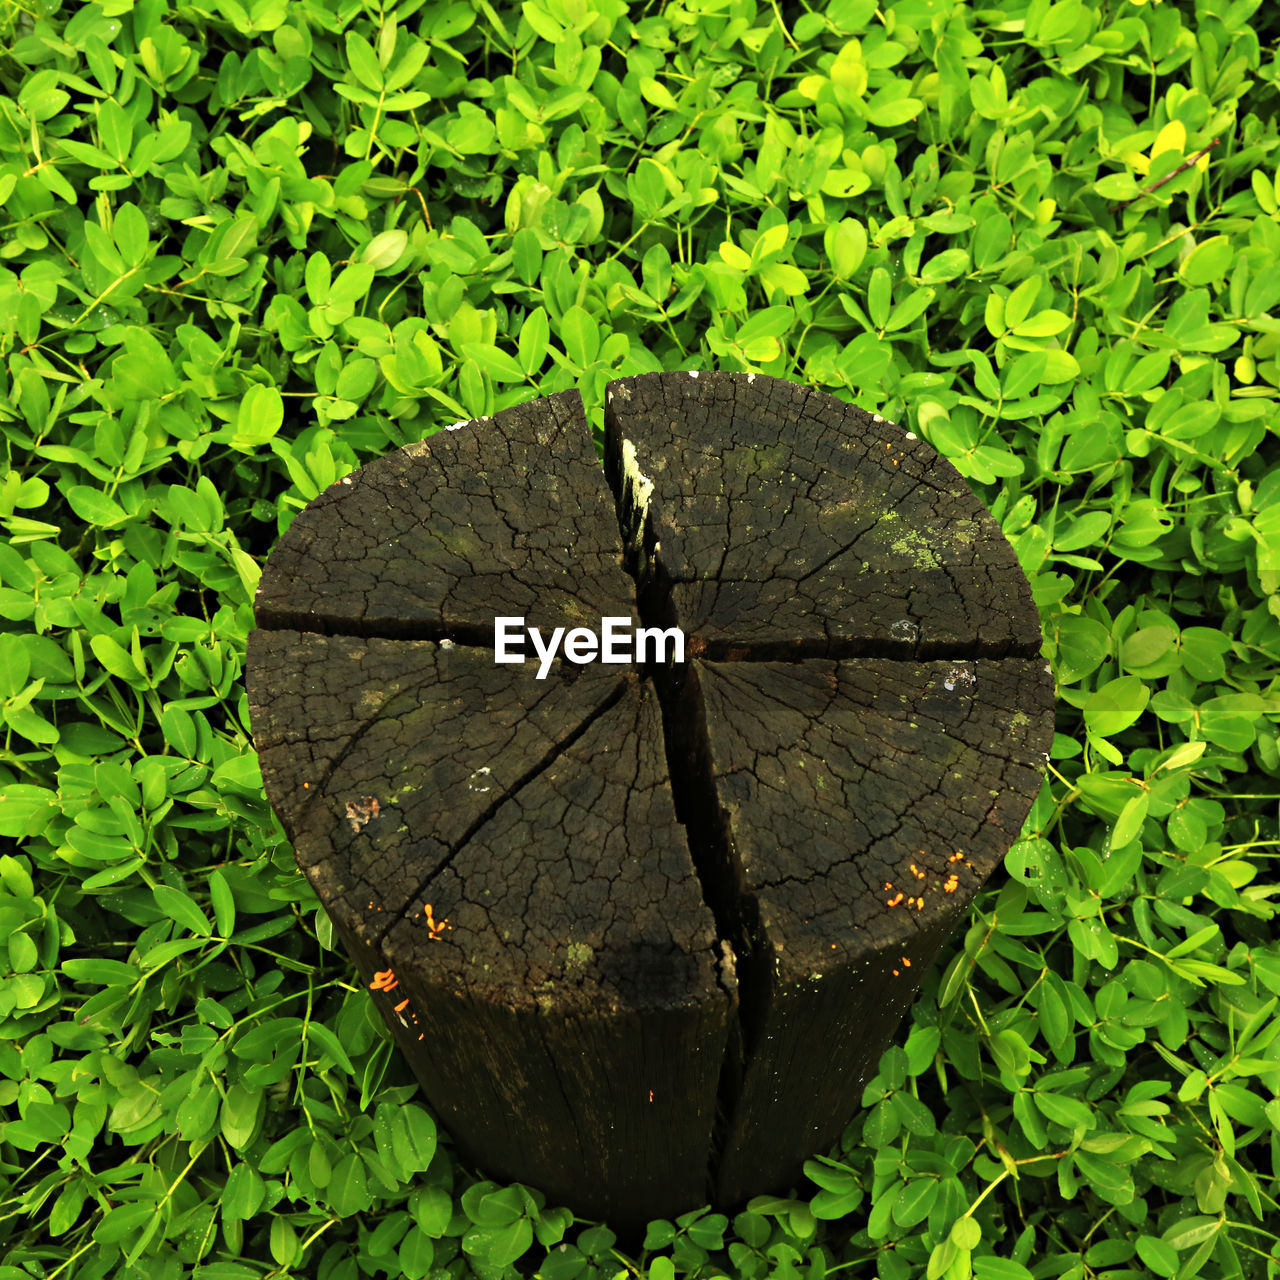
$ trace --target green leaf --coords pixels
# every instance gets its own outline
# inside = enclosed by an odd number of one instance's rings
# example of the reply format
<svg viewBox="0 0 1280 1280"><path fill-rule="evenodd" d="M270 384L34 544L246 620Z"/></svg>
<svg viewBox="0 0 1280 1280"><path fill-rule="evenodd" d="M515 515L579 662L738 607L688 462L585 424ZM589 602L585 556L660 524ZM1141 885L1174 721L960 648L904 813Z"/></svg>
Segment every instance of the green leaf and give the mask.
<svg viewBox="0 0 1280 1280"><path fill-rule="evenodd" d="M346 33L345 45L348 64L357 80L367 88L376 92L383 88L384 81L383 70L372 47L366 39L353 30Z"/></svg>
<svg viewBox="0 0 1280 1280"><path fill-rule="evenodd" d="M922 315L937 294L932 288L917 289L907 298L895 305L883 327L887 332L893 332L907 327Z"/></svg>
<svg viewBox="0 0 1280 1280"><path fill-rule="evenodd" d="M96 660L111 674L129 683L144 686L149 683L145 670L141 669L129 652L107 635L95 635L90 638L90 647Z"/></svg>
<svg viewBox="0 0 1280 1280"><path fill-rule="evenodd" d="M565 346L566 353L579 369L584 369L595 360L600 348L599 328L596 321L582 306L573 305L562 315L560 322L560 330Z"/></svg>
<svg viewBox="0 0 1280 1280"><path fill-rule="evenodd" d="M525 375L531 377L545 364L549 350L549 321L545 308L540 306L531 311L521 326L518 341L519 363Z"/></svg>
<svg viewBox="0 0 1280 1280"><path fill-rule="evenodd" d="M999 61L991 64L989 76L978 75L969 79L969 87L974 108L980 115L988 119L998 119L1004 112L1008 104L1007 87L1005 75Z"/></svg>
<svg viewBox="0 0 1280 1280"><path fill-rule="evenodd" d="M266 1194L266 1188L262 1178L251 1163L239 1162L232 1167L224 1185L220 1199L220 1206L223 1219L231 1221L247 1221L258 1213Z"/></svg>
<svg viewBox="0 0 1280 1280"><path fill-rule="evenodd" d="M535 231L529 227L523 227L515 232L512 241L513 260L519 279L528 286L534 284L540 276L543 254Z"/></svg>
<svg viewBox="0 0 1280 1280"><path fill-rule="evenodd" d="M854 219L845 218L828 227L824 235L824 245L836 277L841 280L848 280L862 263L866 253L867 239L865 227Z"/></svg>
<svg viewBox="0 0 1280 1280"><path fill-rule="evenodd" d="M1125 805L1115 823L1110 836L1109 845L1112 850L1122 848L1137 837L1147 816L1150 804L1150 793L1144 791L1132 797Z"/></svg>
<svg viewBox="0 0 1280 1280"><path fill-rule="evenodd" d="M313 1043L348 1074L354 1076L355 1069L337 1037L323 1024L316 1022L309 1022L306 1031L308 1041ZM324 1069L322 1064L319 1069Z"/></svg>
<svg viewBox="0 0 1280 1280"><path fill-rule="evenodd" d="M980 1256L973 1259L973 1273L977 1280L1033 1280L1033 1273L1024 1265L1014 1259L994 1256Z"/></svg>
<svg viewBox="0 0 1280 1280"><path fill-rule="evenodd" d="M1045 309L1012 326L1012 331L1019 336L1028 337L1045 337L1054 335L1069 327L1071 320L1065 313L1052 309Z"/></svg>
<svg viewBox="0 0 1280 1280"><path fill-rule="evenodd" d="M209 874L209 889L215 917L217 932L220 937L227 938L234 932L235 918L235 903L232 891L223 873L215 868Z"/></svg>
<svg viewBox="0 0 1280 1280"><path fill-rule="evenodd" d="M231 447L242 452L251 452L273 439L283 425L283 399L275 387L255 383L244 394L237 414L235 431L230 440Z"/></svg>
<svg viewBox="0 0 1280 1280"><path fill-rule="evenodd" d="M375 271L385 270L393 266L403 255L409 243L408 233L401 229L392 229L380 233L372 238L363 248L359 258L360 262L374 267Z"/></svg>
<svg viewBox="0 0 1280 1280"><path fill-rule="evenodd" d="M867 294L867 309L872 322L878 329L883 329L888 321L891 308L892 280L888 271L882 267L876 267L872 272Z"/></svg>
<svg viewBox="0 0 1280 1280"><path fill-rule="evenodd" d="M419 1229L429 1238L438 1239L444 1236L454 1212L453 1202L447 1191L439 1185L429 1185L413 1192L409 1204L410 1211Z"/></svg>
<svg viewBox="0 0 1280 1280"><path fill-rule="evenodd" d="M87 523L102 528L109 528L125 522L129 518L124 509L111 498L97 489L82 485L71 486L66 493L67 501L76 515Z"/></svg>
<svg viewBox="0 0 1280 1280"><path fill-rule="evenodd" d="M1231 266L1233 254L1231 239L1224 234L1210 237L1199 244L1184 258L1179 268L1179 274L1191 286L1210 284L1223 278Z"/></svg>
<svg viewBox="0 0 1280 1280"><path fill-rule="evenodd" d="M246 1147L257 1130L265 1108L265 1094L260 1090L253 1090L237 1083L226 1091L221 1112L221 1131L229 1146L238 1151Z"/></svg>
<svg viewBox="0 0 1280 1280"><path fill-rule="evenodd" d="M84 982L105 986L110 986L120 983L135 983L141 975L135 966L119 961L103 958L66 959L61 967L67 977L76 982Z"/></svg>
<svg viewBox="0 0 1280 1280"><path fill-rule="evenodd" d="M367 1186L365 1165L357 1153L348 1153L334 1168L329 1188L330 1201L335 1211L345 1216L366 1211L372 1202Z"/></svg>
<svg viewBox="0 0 1280 1280"><path fill-rule="evenodd" d="M475 1227L464 1235L462 1241L462 1250L475 1257L482 1263L499 1268L510 1266L514 1261L528 1251L533 1242L533 1228L528 1218L522 1218L501 1227Z"/></svg>
<svg viewBox="0 0 1280 1280"><path fill-rule="evenodd" d="M951 281L964 275L970 270L971 262L968 252L961 249L948 249L934 255L922 269L920 275L923 282L929 285Z"/></svg>
<svg viewBox="0 0 1280 1280"><path fill-rule="evenodd" d="M666 87L655 78L650 76L641 78L639 82L639 90L641 94L647 101L665 111L679 111L679 103Z"/></svg>
<svg viewBox="0 0 1280 1280"><path fill-rule="evenodd" d="M543 40L553 44L559 43L565 34L565 27L540 4L535 0L523 0L522 11L526 21Z"/></svg>
<svg viewBox="0 0 1280 1280"><path fill-rule="evenodd" d="M939 1182L934 1178L917 1178L905 1184L899 1193L892 1212L893 1220L897 1225L905 1229L915 1227L929 1215L939 1191Z"/></svg>
<svg viewBox="0 0 1280 1280"><path fill-rule="evenodd" d="M526 378L524 371L513 356L492 343L465 342L460 345L460 354L496 381L505 382L524 382Z"/></svg>
<svg viewBox="0 0 1280 1280"><path fill-rule="evenodd" d="M1042 287L1041 281L1033 276L1024 280L1014 288L1005 301L1004 314L1004 322L1007 327L1015 330L1026 321Z"/></svg>
<svg viewBox="0 0 1280 1280"><path fill-rule="evenodd" d="M132 268L139 266L147 256L149 234L146 218L136 205L126 201L116 210L112 225L112 235L125 267Z"/></svg>
<svg viewBox="0 0 1280 1280"><path fill-rule="evenodd" d="M1084 717L1090 732L1106 737L1125 730L1140 717L1151 697L1151 691L1136 676L1128 675L1112 679L1092 693L1084 704Z"/></svg>
<svg viewBox="0 0 1280 1280"><path fill-rule="evenodd" d="M735 336L735 342L741 347L761 340L780 337L788 331L795 322L795 313L790 307L778 305L764 308L755 312L740 326Z"/></svg>
<svg viewBox="0 0 1280 1280"><path fill-rule="evenodd" d="M897 86L891 86L881 90L867 100L863 109L867 121L876 127L889 128L908 123L916 118L923 108L924 104L922 100L911 97L897 97Z"/></svg>
<svg viewBox="0 0 1280 1280"><path fill-rule="evenodd" d="M163 914L178 924L203 937L212 936L212 926L197 904L184 893L165 885L156 885L152 891L157 905Z"/></svg>

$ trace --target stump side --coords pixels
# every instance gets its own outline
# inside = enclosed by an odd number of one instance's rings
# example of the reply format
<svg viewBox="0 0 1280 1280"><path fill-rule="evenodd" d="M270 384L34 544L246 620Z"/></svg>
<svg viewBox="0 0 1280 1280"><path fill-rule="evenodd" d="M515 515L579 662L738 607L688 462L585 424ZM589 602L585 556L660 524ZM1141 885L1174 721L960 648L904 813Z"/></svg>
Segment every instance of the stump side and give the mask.
<svg viewBox="0 0 1280 1280"><path fill-rule="evenodd" d="M549 1015L537 1006L513 1008L434 984L431 965L401 965L394 970L401 978L395 990L374 993L375 1004L391 1036L464 1161L493 1178L536 1186L553 1203L569 1203L579 1215L608 1219L618 1232L636 1232L655 1217L671 1217L709 1199L706 1167L716 1109L720 1062L734 1019L726 996L672 1008L581 1017ZM367 986L385 966L386 957L334 914L335 931ZM407 998L410 1004L399 1014L394 1006Z"/></svg>
<svg viewBox="0 0 1280 1280"><path fill-rule="evenodd" d="M881 954L867 953L831 970L820 982L776 982L761 1021L758 1049L749 1057L731 1126L725 1134L715 1170L714 1204L723 1212L734 1212L755 1194L785 1195L803 1182L804 1161L837 1145L848 1123L860 1112L865 1085L876 1073L880 1059L917 996L921 980L962 917L964 903L940 913L900 946L900 977L885 985ZM765 928L771 932L773 923L767 900L762 906Z"/></svg>

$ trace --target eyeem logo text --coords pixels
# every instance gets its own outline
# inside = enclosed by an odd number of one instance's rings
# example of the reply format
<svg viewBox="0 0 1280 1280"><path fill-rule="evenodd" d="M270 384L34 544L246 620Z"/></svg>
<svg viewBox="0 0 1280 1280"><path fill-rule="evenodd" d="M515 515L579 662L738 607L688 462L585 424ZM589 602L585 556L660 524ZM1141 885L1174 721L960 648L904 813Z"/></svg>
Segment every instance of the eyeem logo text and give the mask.
<svg viewBox="0 0 1280 1280"><path fill-rule="evenodd" d="M632 628L632 620L626 616L602 617L599 634L585 627L566 631L565 627L555 627L548 642L544 642L540 628L526 626L524 617L495 617L495 664L523 664L526 660L524 643L527 636L540 663L536 678L545 679L563 640L563 656L572 662L585 663L598 660L605 663L621 664L651 660L661 663L668 660L668 651L673 662L683 663L685 650L685 636L680 628Z"/></svg>

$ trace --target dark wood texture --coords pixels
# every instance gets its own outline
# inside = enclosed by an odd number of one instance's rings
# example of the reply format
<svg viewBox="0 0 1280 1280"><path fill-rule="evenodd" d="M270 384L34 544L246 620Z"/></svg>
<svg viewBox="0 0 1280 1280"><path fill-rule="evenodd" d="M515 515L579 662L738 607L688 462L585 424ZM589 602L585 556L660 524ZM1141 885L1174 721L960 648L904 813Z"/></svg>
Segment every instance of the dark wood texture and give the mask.
<svg viewBox="0 0 1280 1280"><path fill-rule="evenodd" d="M318 497L294 522L265 567L248 658L249 699L267 792L307 873L434 1109L467 1159L496 1178L524 1181L625 1233L708 1202L731 1212L752 1195L797 1187L803 1160L837 1141L930 963L1016 835L1037 792L1053 725L1053 692L1028 585L999 528L952 467L907 432L832 397L762 375L671 373L621 380L608 387L605 468L599 466L577 393L554 395L445 432L378 460ZM493 662L494 616L525 616L532 626L598 626L604 614L686 629L689 661L645 668L555 660L549 674Z"/></svg>

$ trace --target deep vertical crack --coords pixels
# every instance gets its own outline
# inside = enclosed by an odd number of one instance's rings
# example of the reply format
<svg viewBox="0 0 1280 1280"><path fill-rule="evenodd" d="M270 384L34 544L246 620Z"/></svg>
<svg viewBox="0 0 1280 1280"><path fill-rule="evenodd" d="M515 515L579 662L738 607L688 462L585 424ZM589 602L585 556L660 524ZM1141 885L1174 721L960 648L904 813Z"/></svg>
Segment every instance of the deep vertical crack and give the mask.
<svg viewBox="0 0 1280 1280"><path fill-rule="evenodd" d="M663 714L664 738L676 816L683 826L705 903L713 915L718 939L717 978L726 993L732 995L736 977L736 1014L731 1025L720 1072L707 1177L707 1198L715 1203L721 1157L741 1092L747 1067L756 1048L773 989L772 953L761 926L758 899L747 889L728 816L718 802L703 700L696 670L684 664L668 664L651 671ZM656 618L645 625L658 625Z"/></svg>
<svg viewBox="0 0 1280 1280"><path fill-rule="evenodd" d="M773 989L772 955L761 926L758 899L748 891L727 813L719 806L704 704L696 669L687 662L650 662L645 665L659 698L670 783L677 819L683 826L705 905L712 913L717 935L716 980L731 1000L736 993L736 1013L731 1024L719 1076L706 1181L707 1200L716 1203L721 1160L752 1054L756 1048ZM637 610L642 627L666 630L679 625L668 576L657 552L657 538L647 506L653 483L638 470L621 431L614 430L606 446L605 471L614 493L624 548L624 566L635 582Z"/></svg>

